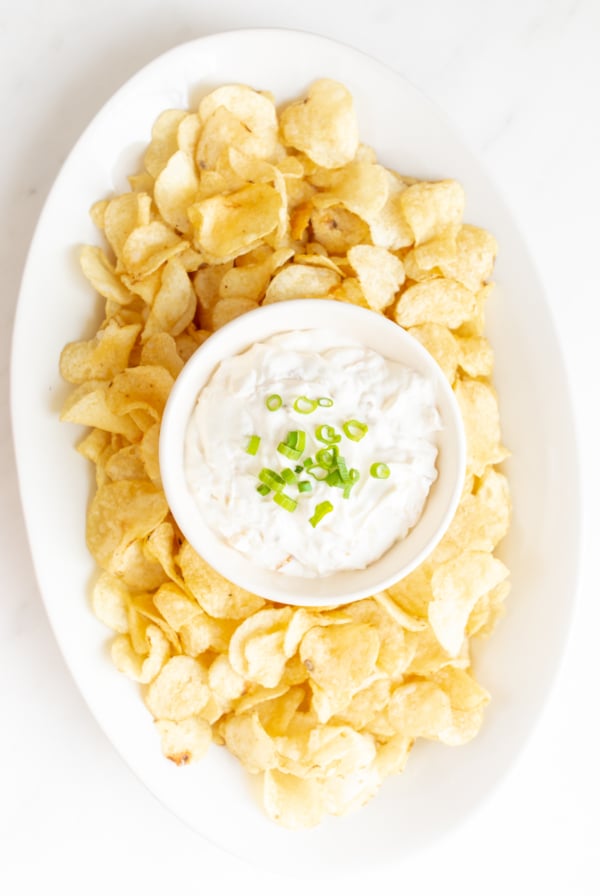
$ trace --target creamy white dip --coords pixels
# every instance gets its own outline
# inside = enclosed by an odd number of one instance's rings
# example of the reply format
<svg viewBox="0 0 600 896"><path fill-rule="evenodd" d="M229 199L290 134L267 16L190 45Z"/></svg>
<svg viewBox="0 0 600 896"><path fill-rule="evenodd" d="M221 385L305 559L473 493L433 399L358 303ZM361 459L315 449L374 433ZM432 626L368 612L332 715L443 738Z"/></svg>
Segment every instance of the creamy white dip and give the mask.
<svg viewBox="0 0 600 896"><path fill-rule="evenodd" d="M222 540L262 567L297 576L326 576L339 571L365 568L406 535L419 519L436 474L436 433L442 428L431 381L418 373L328 329L287 332L255 344L245 352L221 362L200 394L186 430L185 465L187 483L206 522ZM341 490L302 474L298 478L312 482L311 493L299 493L296 485L286 485L285 493L298 502L294 512L288 512L272 500L273 494L262 496L257 492L258 475L264 467L279 472L300 462L284 458L276 449L292 430L302 430L307 434L303 457L313 457L324 445L315 438L315 429L322 424L333 426L342 437L337 446L349 469L356 468L361 476L346 499ZM298 396L331 398L334 404L304 415L292 408ZM342 424L353 419L368 425L368 433L358 442L343 435ZM314 528L309 521L318 503L331 501L333 508ZM369 475L373 463L386 463L391 474L384 480ZM273 393L282 397L282 407L270 412L264 402ZM245 451L253 434L261 437L257 454L253 456Z"/></svg>

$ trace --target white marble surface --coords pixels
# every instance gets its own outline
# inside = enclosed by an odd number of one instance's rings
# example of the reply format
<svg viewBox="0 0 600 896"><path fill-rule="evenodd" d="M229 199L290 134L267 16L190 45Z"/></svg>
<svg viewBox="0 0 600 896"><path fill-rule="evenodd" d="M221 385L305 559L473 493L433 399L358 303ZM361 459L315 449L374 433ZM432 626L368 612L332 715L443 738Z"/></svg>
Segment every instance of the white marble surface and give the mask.
<svg viewBox="0 0 600 896"><path fill-rule="evenodd" d="M270 893L330 892L334 884L283 881L247 867L201 840L155 802L119 759L92 718L68 674L46 620L31 565L17 491L8 410L8 366L12 320L24 256L45 195L72 143L99 107L126 78L161 51L192 37L237 27L280 26L319 32L352 44L396 68L441 105L488 168L513 209L538 264L561 338L576 407L587 504L581 586L568 649L545 713L508 778L469 823L430 850L395 869L375 869L368 880L339 878L335 886L355 894L378 885L392 892L445 893L599 893L599 817L597 648L600 629L599 590L594 570L600 531L591 507L598 498L598 282L600 117L597 93L600 82L600 5L597 0L423 0L411 3L398 0L285 2L228 0L213 5L201 0L105 0L97 5L69 0L4 0L0 6L0 278L0 536L0 891L7 894L74 893L199 893L215 885L226 894L242 888Z"/></svg>

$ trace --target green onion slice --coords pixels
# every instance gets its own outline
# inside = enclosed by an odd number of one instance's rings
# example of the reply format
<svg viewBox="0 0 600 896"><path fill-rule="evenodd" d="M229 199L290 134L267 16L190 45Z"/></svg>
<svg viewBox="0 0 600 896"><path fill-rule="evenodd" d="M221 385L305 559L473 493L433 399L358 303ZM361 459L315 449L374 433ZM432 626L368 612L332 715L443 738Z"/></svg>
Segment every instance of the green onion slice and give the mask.
<svg viewBox="0 0 600 896"><path fill-rule="evenodd" d="M336 467L339 450L335 444L329 447L321 449L316 453L316 458L317 464L330 470L334 469Z"/></svg>
<svg viewBox="0 0 600 896"><path fill-rule="evenodd" d="M352 483L356 483L359 479L360 475L359 471L355 468L351 468L349 472L349 477Z"/></svg>
<svg viewBox="0 0 600 896"><path fill-rule="evenodd" d="M294 402L293 407L298 413L309 414L313 412L318 407L318 401L314 399L311 399L305 396L298 396Z"/></svg>
<svg viewBox="0 0 600 896"><path fill-rule="evenodd" d="M278 394L271 394L266 398L265 402L266 406L269 411L276 411L281 407L283 402L282 397Z"/></svg>
<svg viewBox="0 0 600 896"><path fill-rule="evenodd" d="M355 468L351 468L348 474L348 480L344 483L343 490L343 498L347 500L350 496L352 489L360 477L359 471Z"/></svg>
<svg viewBox="0 0 600 896"><path fill-rule="evenodd" d="M297 476L293 470L289 468L285 468L281 470L281 476L287 484L294 484L297 480Z"/></svg>
<svg viewBox="0 0 600 896"><path fill-rule="evenodd" d="M273 499L276 503L284 509L289 512L293 512L297 506L297 502L288 496L282 493L276 493Z"/></svg>
<svg viewBox="0 0 600 896"><path fill-rule="evenodd" d="M344 457L338 455L337 462L337 470L340 476L343 483L350 481L350 477L346 462Z"/></svg>
<svg viewBox="0 0 600 896"><path fill-rule="evenodd" d="M341 441L341 435L337 434L334 427L326 424L318 426L315 431L316 438L320 441L328 445L332 445Z"/></svg>
<svg viewBox="0 0 600 896"><path fill-rule="evenodd" d="M307 468L306 472L317 481L325 481L331 471L329 468L322 467L320 464L313 464L311 467Z"/></svg>
<svg viewBox="0 0 600 896"><path fill-rule="evenodd" d="M360 421L352 419L343 423L342 428L347 438L358 443L368 432L368 425Z"/></svg>
<svg viewBox="0 0 600 896"><path fill-rule="evenodd" d="M261 439L258 435L252 435L249 440L246 449L246 453L253 456L257 454Z"/></svg>
<svg viewBox="0 0 600 896"><path fill-rule="evenodd" d="M256 491L263 496L265 496L269 494L271 490L266 484L262 484L258 486L257 485Z"/></svg>
<svg viewBox="0 0 600 896"><path fill-rule="evenodd" d="M333 506L330 501L325 501L316 505L314 513L312 517L310 517L309 521L312 527L315 528L325 515L332 511L333 511Z"/></svg>
<svg viewBox="0 0 600 896"><path fill-rule="evenodd" d="M312 483L307 480L300 480L297 485L299 493L307 493L312 491Z"/></svg>
<svg viewBox="0 0 600 896"><path fill-rule="evenodd" d="M267 468L263 468L258 476L259 481L270 489L276 492L281 492L285 486L285 480L278 474L274 471Z"/></svg>
<svg viewBox="0 0 600 896"><path fill-rule="evenodd" d="M294 449L303 452L305 448L306 440L306 433L300 429L295 431L290 431L285 440L285 444Z"/></svg>
<svg viewBox="0 0 600 896"><path fill-rule="evenodd" d="M277 447L277 451L283 455L291 460L297 461L301 458L302 452L301 450L293 448L285 442L280 442Z"/></svg>
<svg viewBox="0 0 600 896"><path fill-rule="evenodd" d="M380 479L387 479L390 475L390 470L387 464L379 462L371 464L370 470L370 474L373 478Z"/></svg>
<svg viewBox="0 0 600 896"><path fill-rule="evenodd" d="M315 463L312 457L309 457L304 459L303 464L304 468L308 469L311 467L315 465Z"/></svg>
<svg viewBox="0 0 600 896"><path fill-rule="evenodd" d="M334 404L333 400L329 397L320 397L318 400L318 404L320 407L324 407L328 408L333 406Z"/></svg>
<svg viewBox="0 0 600 896"><path fill-rule="evenodd" d="M333 487L342 487L343 483L339 471L336 469L328 474L325 481L329 485Z"/></svg>

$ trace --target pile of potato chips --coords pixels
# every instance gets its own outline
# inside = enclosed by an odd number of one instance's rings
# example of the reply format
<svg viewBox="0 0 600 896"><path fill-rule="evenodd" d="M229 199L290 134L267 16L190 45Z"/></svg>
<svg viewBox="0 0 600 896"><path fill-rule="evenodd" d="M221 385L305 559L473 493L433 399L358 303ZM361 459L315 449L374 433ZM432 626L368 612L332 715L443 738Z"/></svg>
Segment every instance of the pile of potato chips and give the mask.
<svg viewBox="0 0 600 896"><path fill-rule="evenodd" d="M92 427L77 449L96 466L97 489L88 511L86 542L101 571L93 591L93 610L115 633L111 654L118 669L141 684L166 756L181 766L204 756L211 742L226 746L252 774L262 774L265 809L271 818L291 828L316 825L326 813L342 814L370 799L386 776L402 771L417 737L461 745L477 734L489 696L472 675L469 640L489 633L504 609L508 570L492 553L509 527L510 503L506 477L494 468L507 454L501 443L497 399L490 382L494 356L482 328L497 244L488 232L462 222L464 195L455 181L423 182L381 167L372 149L360 143L352 97L342 84L319 79L303 98L278 113L270 94L239 85L221 87L202 99L198 111L166 110L155 123L142 172L130 177L131 191L95 204L91 213L108 246L82 248L82 270L105 302L105 316L93 340L68 344L61 355L61 373L74 387L61 419ZM181 536L162 492L157 450L162 413L174 380L191 354L215 329L257 305L306 296L353 302L388 316L415 336L435 357L454 389L464 417L468 444L468 468L461 504L443 541L419 569L387 591L349 605L323 611L274 605L231 584L206 565Z"/></svg>

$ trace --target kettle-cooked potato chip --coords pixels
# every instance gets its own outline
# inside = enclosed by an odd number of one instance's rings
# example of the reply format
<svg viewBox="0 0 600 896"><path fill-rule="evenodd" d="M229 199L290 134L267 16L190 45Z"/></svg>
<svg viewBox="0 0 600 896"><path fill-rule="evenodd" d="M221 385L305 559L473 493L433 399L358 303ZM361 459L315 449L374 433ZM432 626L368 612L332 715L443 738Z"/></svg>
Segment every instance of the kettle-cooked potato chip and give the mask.
<svg viewBox="0 0 600 896"><path fill-rule="evenodd" d="M352 96L343 85L330 79L321 79L311 85L307 97L288 106L281 115L281 125L284 141L289 145L303 152L318 165L327 168L339 168L353 159L358 148L358 128Z"/></svg>

